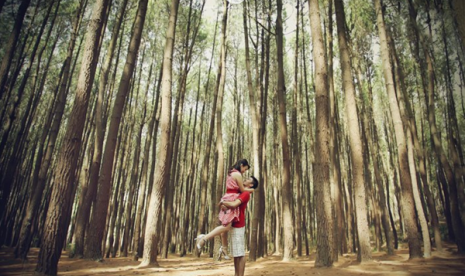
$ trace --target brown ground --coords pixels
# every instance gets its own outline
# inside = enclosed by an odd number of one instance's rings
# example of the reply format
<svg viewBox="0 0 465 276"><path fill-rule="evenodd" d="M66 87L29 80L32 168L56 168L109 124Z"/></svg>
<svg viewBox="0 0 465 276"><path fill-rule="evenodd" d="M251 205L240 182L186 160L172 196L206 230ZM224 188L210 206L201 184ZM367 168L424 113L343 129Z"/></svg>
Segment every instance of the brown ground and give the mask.
<svg viewBox="0 0 465 276"><path fill-rule="evenodd" d="M246 275L267 276L277 276L288 275L292 276L315 275L340 275L344 276L369 275L465 275L465 256L460 256L455 253L455 247L450 246L443 252L434 252L431 258L408 261L408 251L404 249L398 250L395 256L388 256L383 252L373 254L373 261L366 264L359 264L356 260L356 254L347 254L340 258L333 268L314 268L315 252L310 256L301 257L291 262L282 262L280 256L270 256L253 263L247 261L246 268ZM79 259L69 259L64 251L59 264L59 275L74 275L113 276L146 275L181 276L234 275L233 261L224 261L216 263L205 255L198 259L190 255L182 258L178 255L170 255L168 259L159 259L160 267L142 268L137 267L139 263L127 258L119 258L107 259L103 262L98 262ZM2 248L0 252L0 275L33 275L38 253L37 249L32 250L29 262L24 263L13 258L12 249Z"/></svg>

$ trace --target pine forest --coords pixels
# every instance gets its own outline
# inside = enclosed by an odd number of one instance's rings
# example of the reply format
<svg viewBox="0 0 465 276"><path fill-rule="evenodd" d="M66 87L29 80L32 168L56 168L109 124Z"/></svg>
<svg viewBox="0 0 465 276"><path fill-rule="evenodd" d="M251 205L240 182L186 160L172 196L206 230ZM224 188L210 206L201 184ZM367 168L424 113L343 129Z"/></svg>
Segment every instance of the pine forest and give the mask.
<svg viewBox="0 0 465 276"><path fill-rule="evenodd" d="M373 275L465 275L465 264L465 120L465 0L0 0L0 275ZM238 214L226 223L222 216ZM235 196L231 201L223 200L223 195Z"/></svg>

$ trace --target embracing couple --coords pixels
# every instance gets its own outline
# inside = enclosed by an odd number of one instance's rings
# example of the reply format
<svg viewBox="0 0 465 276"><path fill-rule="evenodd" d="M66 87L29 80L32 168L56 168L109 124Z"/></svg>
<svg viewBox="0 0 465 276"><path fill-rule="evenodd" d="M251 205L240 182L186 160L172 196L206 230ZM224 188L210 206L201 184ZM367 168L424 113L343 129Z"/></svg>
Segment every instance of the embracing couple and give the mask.
<svg viewBox="0 0 465 276"><path fill-rule="evenodd" d="M196 246L200 253L206 241L218 235L221 235L222 244L219 250L219 258L224 257L226 259L231 259L228 255L228 237L227 233L231 231L231 253L234 258L235 276L243 276L245 269L245 211L251 194L258 186L258 180L252 176L243 182L242 175L251 167L246 159L241 159L229 169L226 181L226 192L220 202L220 206L219 219L222 225L218 226L209 233L199 235L196 239Z"/></svg>

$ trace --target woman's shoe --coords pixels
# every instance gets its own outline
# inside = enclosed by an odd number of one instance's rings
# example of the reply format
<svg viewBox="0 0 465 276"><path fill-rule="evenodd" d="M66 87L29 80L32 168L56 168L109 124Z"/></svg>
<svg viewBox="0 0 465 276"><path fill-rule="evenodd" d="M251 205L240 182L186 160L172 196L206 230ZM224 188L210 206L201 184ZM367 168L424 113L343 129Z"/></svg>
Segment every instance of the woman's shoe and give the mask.
<svg viewBox="0 0 465 276"><path fill-rule="evenodd" d="M200 234L200 235L196 237L198 238L193 239L197 241L196 246L199 252L200 252L205 244L205 242L204 237L207 235L203 234ZM203 243L201 246L201 241L203 241Z"/></svg>
<svg viewBox="0 0 465 276"><path fill-rule="evenodd" d="M227 251L228 250L224 249L228 247L223 248L223 246L220 246L219 251L219 256L218 258L220 261L223 256L225 260L230 260L230 258L227 253Z"/></svg>

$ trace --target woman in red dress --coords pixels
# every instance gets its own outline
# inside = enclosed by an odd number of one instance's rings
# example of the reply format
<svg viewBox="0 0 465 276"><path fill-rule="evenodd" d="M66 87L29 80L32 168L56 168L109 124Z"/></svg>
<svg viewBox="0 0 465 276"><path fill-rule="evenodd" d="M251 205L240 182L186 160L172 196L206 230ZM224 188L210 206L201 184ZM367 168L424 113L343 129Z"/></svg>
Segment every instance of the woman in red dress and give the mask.
<svg viewBox="0 0 465 276"><path fill-rule="evenodd" d="M201 234L196 238L197 242L196 246L200 253L207 240L214 237L214 236L221 235L222 241L222 245L219 250L219 256L220 260L224 254L224 258L228 260L230 259L227 252L228 244L227 237L227 233L231 228L232 222L237 221L239 217L239 207L231 209L227 209L226 211L220 210L219 215L219 219L222 225L217 227L207 234ZM241 159L234 164L230 169L226 181L226 193L222 196L221 202L235 201L242 192L253 192L254 189L245 187L241 175L251 167L246 159Z"/></svg>

